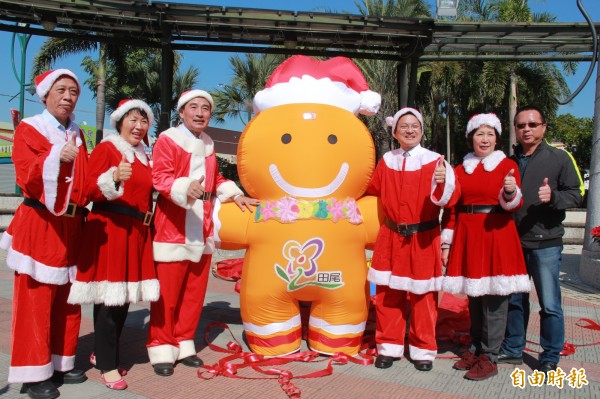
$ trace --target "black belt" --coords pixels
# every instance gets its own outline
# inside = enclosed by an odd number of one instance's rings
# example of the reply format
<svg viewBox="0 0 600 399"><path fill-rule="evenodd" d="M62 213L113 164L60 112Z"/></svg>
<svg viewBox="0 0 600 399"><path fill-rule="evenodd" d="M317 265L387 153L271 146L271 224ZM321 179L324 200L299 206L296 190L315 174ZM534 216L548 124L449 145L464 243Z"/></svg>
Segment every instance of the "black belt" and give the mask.
<svg viewBox="0 0 600 399"><path fill-rule="evenodd" d="M385 225L393 231L403 236L408 237L412 236L414 233L421 232L433 229L439 225L439 220L432 220L419 223L411 224L402 223L400 224L396 223L392 220L386 217L384 220Z"/></svg>
<svg viewBox="0 0 600 399"><path fill-rule="evenodd" d="M479 214L486 213L501 213L506 212L501 206L497 205L460 205L455 208L457 213Z"/></svg>
<svg viewBox="0 0 600 399"><path fill-rule="evenodd" d="M92 208L92 212L99 211L106 211L132 217L136 219L141 220L145 226L150 226L152 220L153 212L141 212L136 209L129 206L119 204L104 202L94 203Z"/></svg>
<svg viewBox="0 0 600 399"><path fill-rule="evenodd" d="M67 207L66 212L62 216L74 218L77 215L87 214L88 211L86 207L77 206L77 204L70 202ZM38 209L42 209L48 211L47 207L39 201L35 199L27 197L24 197L23 204L30 207Z"/></svg>

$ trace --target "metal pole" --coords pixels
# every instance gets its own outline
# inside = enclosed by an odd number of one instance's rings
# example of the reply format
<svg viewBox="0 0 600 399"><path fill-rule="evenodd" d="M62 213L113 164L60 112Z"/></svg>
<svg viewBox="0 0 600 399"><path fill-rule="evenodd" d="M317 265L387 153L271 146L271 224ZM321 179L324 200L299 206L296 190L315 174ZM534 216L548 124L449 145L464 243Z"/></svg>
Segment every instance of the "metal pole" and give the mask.
<svg viewBox="0 0 600 399"><path fill-rule="evenodd" d="M594 240L590 233L591 228L600 225L600 68L597 68L597 73L595 99L592 150L590 170L590 181L588 194L586 223L584 237L584 243L580 262L579 273L582 280L595 287L600 288L600 243Z"/></svg>

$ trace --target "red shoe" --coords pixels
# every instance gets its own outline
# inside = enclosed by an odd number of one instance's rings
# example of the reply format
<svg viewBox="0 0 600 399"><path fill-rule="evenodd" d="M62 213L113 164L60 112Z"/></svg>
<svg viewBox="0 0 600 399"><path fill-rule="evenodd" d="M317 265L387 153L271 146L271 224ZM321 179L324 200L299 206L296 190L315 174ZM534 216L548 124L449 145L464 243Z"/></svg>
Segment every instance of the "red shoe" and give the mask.
<svg viewBox="0 0 600 399"><path fill-rule="evenodd" d="M90 356L90 364L92 364L95 368L96 364L96 360L95 355L93 352ZM122 368L118 368L119 374L122 376L126 376L127 374L127 370Z"/></svg>
<svg viewBox="0 0 600 399"><path fill-rule="evenodd" d="M127 388L128 386L126 382L123 378L121 378L117 381L111 382L106 381L103 373L101 373L101 377L106 387L113 390L123 390Z"/></svg>
<svg viewBox="0 0 600 399"><path fill-rule="evenodd" d="M475 381L479 381L487 379L492 377L498 374L497 365L491 361L489 357L484 354L479 355L475 364L471 368L464 376L464 378Z"/></svg>
<svg viewBox="0 0 600 399"><path fill-rule="evenodd" d="M463 352L461 356L461 359L454 363L453 368L456 370L469 370L474 366L478 359L478 357L471 352L467 350L467 351Z"/></svg>

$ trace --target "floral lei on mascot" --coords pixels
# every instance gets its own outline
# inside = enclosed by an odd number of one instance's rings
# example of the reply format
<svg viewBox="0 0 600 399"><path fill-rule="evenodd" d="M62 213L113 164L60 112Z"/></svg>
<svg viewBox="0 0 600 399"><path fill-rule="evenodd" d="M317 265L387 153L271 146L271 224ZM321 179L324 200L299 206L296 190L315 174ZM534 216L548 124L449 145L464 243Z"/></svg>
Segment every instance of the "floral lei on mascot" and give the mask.
<svg viewBox="0 0 600 399"><path fill-rule="evenodd" d="M301 348L302 330L299 301L311 302L307 344L311 350L326 354L342 353L355 356L359 351L368 313L365 248L374 244L379 227L376 197L362 197L374 171L375 151L370 132L355 114L373 115L378 111L381 99L379 94L370 91L363 74L350 59L342 57L321 61L303 56L292 56L275 69L266 85L254 98L255 116L246 127L240 139L237 156L240 181L249 195L262 201L254 213L241 213L234 204L222 204L215 209L215 241L224 249L246 248L241 287L241 315L248 344L253 352L268 356L287 355Z"/></svg>

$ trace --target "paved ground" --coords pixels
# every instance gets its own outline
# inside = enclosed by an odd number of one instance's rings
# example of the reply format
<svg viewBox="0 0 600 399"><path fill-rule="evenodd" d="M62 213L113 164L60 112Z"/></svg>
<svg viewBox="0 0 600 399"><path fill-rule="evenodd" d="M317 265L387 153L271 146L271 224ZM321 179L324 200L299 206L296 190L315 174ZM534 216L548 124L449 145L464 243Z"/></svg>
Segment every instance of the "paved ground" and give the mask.
<svg viewBox="0 0 600 399"><path fill-rule="evenodd" d="M452 369L453 357L460 347L441 342L440 358L435 361L433 372L419 372L406 360L396 361L391 369L383 370L351 363L333 366L333 374L325 377L292 380L304 398L421 398L600 398L600 346L578 346L574 354L562 358L560 365L565 374L580 378L585 374L586 384L573 388L565 378L563 389L553 385L534 386L526 381L523 388L515 387L511 375L515 370L514 366L501 365L498 376L482 382L472 382L462 378L462 373ZM110 391L101 383L99 373L90 366L88 360L93 341L93 331L90 306L84 306L76 367L87 370L89 380L82 384L60 386L61 398L70 399L105 398L180 398L203 397L214 399L254 398L258 399L283 398L288 397L276 380L233 379L219 376L206 381L198 378L194 369L178 365L172 377L158 377L152 371L145 349L146 329L149 315L148 306L132 306L121 342L121 358L129 372L126 379L130 387L124 391ZM584 345L600 341L600 332L578 326L576 321L586 318L600 323L600 292L583 284L577 276L581 246L566 246L562 271L563 299L566 316L566 338L569 343ZM205 325L211 321L227 323L234 337L248 350L243 340L238 296L234 291L234 284L211 277L202 319L197 331L196 340L200 356L206 364L214 364L226 355L215 351L206 345L204 338ZM20 384L8 385L6 381L10 355L12 274L5 265L5 253L0 251L0 396L7 398L20 398ZM330 359L321 356L318 363L289 364L278 368L289 370L297 376L324 369ZM539 329L538 304L534 301L528 339L533 342L528 346L533 350L539 350ZM222 347L232 340L230 333L220 328L211 331L209 338L212 343ZM525 364L521 367L526 378L531 377L537 363L535 353L525 355ZM221 252L215 258L238 257L240 253ZM248 369L239 373L250 378L262 376Z"/></svg>

